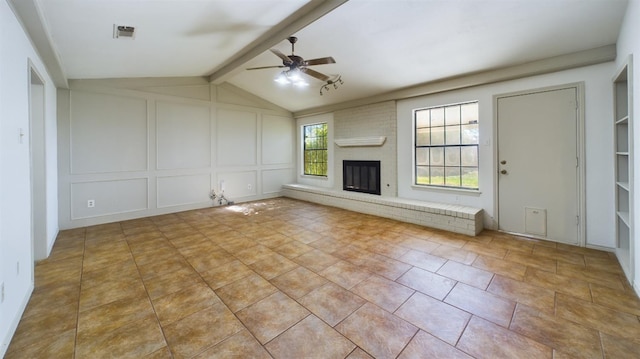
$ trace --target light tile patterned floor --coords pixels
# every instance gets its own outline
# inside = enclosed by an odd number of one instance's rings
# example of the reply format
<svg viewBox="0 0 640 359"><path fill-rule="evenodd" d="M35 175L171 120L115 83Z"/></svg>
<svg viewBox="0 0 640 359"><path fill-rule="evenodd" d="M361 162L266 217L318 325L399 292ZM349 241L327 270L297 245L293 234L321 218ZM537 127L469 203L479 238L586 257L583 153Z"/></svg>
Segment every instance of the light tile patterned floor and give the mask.
<svg viewBox="0 0 640 359"><path fill-rule="evenodd" d="M456 358L636 358L640 356L640 302L626 282L613 255L605 252L541 241L529 240L489 231L474 238L289 199L279 198L234 206L190 211L60 232L51 257L36 265L35 290L7 353L6 358Z"/></svg>

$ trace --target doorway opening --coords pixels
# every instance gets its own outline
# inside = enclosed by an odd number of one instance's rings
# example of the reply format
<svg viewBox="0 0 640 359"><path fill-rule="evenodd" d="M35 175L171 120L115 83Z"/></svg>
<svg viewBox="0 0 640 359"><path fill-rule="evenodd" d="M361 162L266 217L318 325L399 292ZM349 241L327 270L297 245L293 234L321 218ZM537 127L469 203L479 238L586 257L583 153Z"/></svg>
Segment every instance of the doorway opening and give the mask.
<svg viewBox="0 0 640 359"><path fill-rule="evenodd" d="M34 261L45 259L48 255L46 203L46 161L45 142L46 138L45 133L45 92L44 83L41 77L31 65L29 71L29 136L30 156L31 206L31 231L33 254Z"/></svg>

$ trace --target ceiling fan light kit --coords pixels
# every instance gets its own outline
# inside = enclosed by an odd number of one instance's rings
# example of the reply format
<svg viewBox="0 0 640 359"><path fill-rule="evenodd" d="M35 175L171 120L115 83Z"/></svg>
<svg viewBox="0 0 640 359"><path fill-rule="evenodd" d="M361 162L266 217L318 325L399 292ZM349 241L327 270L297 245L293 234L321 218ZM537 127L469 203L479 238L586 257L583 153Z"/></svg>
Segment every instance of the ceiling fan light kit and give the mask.
<svg viewBox="0 0 640 359"><path fill-rule="evenodd" d="M297 87L305 87L309 86L309 85L302 76L302 72L298 69L291 70L283 71L273 80L282 85L292 84Z"/></svg>
<svg viewBox="0 0 640 359"><path fill-rule="evenodd" d="M329 76L309 68L309 66L332 64L336 63L333 57L328 57L305 60L301 57L294 54L294 45L297 41L296 37L292 36L286 39L291 43L291 55L286 55L276 49L269 50L282 60L282 65L249 68L246 70L253 70L277 68L289 68L279 73L274 80L274 81L280 84L285 85L290 84L296 87L307 87L309 85L302 75L303 73L319 80L325 82L319 91L322 96L323 91L328 91L330 85L333 85L334 89L338 89L338 84L343 84L340 75Z"/></svg>

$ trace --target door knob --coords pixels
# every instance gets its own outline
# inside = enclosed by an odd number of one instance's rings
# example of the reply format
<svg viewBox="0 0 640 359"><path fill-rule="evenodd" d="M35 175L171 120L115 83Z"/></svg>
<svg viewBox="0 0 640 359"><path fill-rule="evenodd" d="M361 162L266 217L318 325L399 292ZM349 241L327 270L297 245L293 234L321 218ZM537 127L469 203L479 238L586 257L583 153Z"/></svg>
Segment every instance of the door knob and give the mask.
<svg viewBox="0 0 640 359"><path fill-rule="evenodd" d="M500 160L500 164L504 165L508 162L506 160L502 160L501 162Z"/></svg>
<svg viewBox="0 0 640 359"><path fill-rule="evenodd" d="M507 174L507 170L504 169L499 172L502 174Z"/></svg>

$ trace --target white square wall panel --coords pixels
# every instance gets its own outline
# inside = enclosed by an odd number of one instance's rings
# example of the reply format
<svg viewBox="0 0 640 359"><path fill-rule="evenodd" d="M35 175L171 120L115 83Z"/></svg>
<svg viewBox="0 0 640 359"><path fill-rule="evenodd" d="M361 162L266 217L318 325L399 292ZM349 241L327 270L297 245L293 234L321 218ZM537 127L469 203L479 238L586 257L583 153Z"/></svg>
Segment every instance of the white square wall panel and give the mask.
<svg viewBox="0 0 640 359"><path fill-rule="evenodd" d="M293 162L293 148L295 128L295 123L293 119L280 116L264 115L262 123L262 164L289 164Z"/></svg>
<svg viewBox="0 0 640 359"><path fill-rule="evenodd" d="M202 203L209 201L210 186L211 178L210 174L197 174L195 175L171 176L157 178L157 204L159 208L182 205Z"/></svg>
<svg viewBox="0 0 640 359"><path fill-rule="evenodd" d="M241 171L235 172L219 173L217 178L218 190L224 190L225 197L231 201L235 201L241 198L253 196L257 195L257 171Z"/></svg>
<svg viewBox="0 0 640 359"><path fill-rule="evenodd" d="M295 175L293 169L276 169L272 170L262 170L262 183L263 187L262 194L271 194L280 193L282 190L282 185L291 183L295 181Z"/></svg>
<svg viewBox="0 0 640 359"><path fill-rule="evenodd" d="M143 210L148 209L148 180L145 178L133 178L135 179L98 181L89 182L71 183L71 199L72 203L71 214L72 219L76 219L96 217L113 214Z"/></svg>
<svg viewBox="0 0 640 359"><path fill-rule="evenodd" d="M257 139L257 114L253 112L230 110L219 110L217 114L217 157L219 166L235 166L256 165Z"/></svg>
<svg viewBox="0 0 640 359"><path fill-rule="evenodd" d="M140 171L147 169L147 146L148 142L147 125L147 103L145 99L127 97L86 92L70 91L70 142L71 173L76 174Z"/></svg>
<svg viewBox="0 0 640 359"><path fill-rule="evenodd" d="M209 167L211 160L211 151L210 110L209 106L163 102L158 102L156 106L157 169L180 169Z"/></svg>

